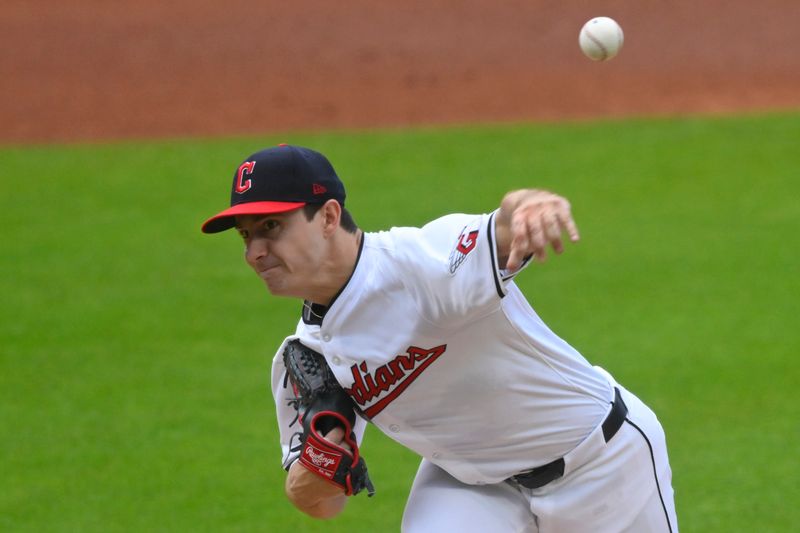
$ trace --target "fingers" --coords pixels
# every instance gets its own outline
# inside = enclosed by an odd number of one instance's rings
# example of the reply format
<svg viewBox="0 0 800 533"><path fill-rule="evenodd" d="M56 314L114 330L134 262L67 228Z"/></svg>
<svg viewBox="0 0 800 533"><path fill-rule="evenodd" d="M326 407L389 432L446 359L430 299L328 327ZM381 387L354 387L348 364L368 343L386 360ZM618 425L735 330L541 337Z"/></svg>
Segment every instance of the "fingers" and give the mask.
<svg viewBox="0 0 800 533"><path fill-rule="evenodd" d="M343 428L339 426L336 426L327 433L323 438L328 441L349 451L352 451L351 448L344 438L345 434Z"/></svg>
<svg viewBox="0 0 800 533"><path fill-rule="evenodd" d="M573 219L569 210L568 210L565 216L560 214L556 212L557 219L560 226L566 232L570 238L571 242L578 242L580 239L579 231Z"/></svg>
<svg viewBox="0 0 800 533"><path fill-rule="evenodd" d="M541 217L543 228L544 240L550 243L556 253L559 254L563 252L563 244L561 239L561 235L563 231L562 227L555 212L547 211L542 213ZM543 244L543 248L547 245Z"/></svg>
<svg viewBox="0 0 800 533"><path fill-rule="evenodd" d="M506 269L513 271L517 270L520 266L525 256L526 251L532 249L528 238L529 232L524 220L520 217L512 219L512 240L510 246L509 256L506 262Z"/></svg>
<svg viewBox="0 0 800 533"><path fill-rule="evenodd" d="M509 256L506 262L506 269L512 272L518 270L520 267L524 256L523 256L521 251L523 248L519 246L515 246L513 240L511 246Z"/></svg>
<svg viewBox="0 0 800 533"><path fill-rule="evenodd" d="M344 438L344 430L341 426L337 426L332 429L326 434L324 436L325 439L335 444L339 444Z"/></svg>
<svg viewBox="0 0 800 533"><path fill-rule="evenodd" d="M564 198L554 195L550 195L544 199L538 198L534 201L518 206L512 215L511 226L512 238L506 268L511 271L518 269L526 257L533 255L538 262L544 262L547 257L547 247L551 246L556 254L561 254L564 250L562 235L566 232L571 242L577 242L579 238L578 229L572 217L569 203Z"/></svg>

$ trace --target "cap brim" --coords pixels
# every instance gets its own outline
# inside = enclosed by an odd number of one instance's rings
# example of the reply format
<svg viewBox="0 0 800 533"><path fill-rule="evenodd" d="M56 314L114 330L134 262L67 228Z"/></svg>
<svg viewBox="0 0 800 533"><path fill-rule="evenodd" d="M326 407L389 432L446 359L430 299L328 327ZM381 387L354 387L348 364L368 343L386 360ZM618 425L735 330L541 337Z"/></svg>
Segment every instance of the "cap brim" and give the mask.
<svg viewBox="0 0 800 533"><path fill-rule="evenodd" d="M266 201L264 202L252 202L235 205L223 211L206 221L201 228L202 232L207 233L217 233L231 228L235 226L235 217L246 215L262 215L282 213L294 210L304 206L306 202L274 202Z"/></svg>

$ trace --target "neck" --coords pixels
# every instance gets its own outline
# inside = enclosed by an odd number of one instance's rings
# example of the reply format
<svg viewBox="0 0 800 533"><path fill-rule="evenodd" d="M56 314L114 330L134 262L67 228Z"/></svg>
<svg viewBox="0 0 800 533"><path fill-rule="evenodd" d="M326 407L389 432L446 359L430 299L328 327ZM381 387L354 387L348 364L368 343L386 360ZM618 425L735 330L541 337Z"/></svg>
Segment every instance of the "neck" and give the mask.
<svg viewBox="0 0 800 533"><path fill-rule="evenodd" d="M321 267L316 277L316 282L305 299L311 302L325 306L329 306L349 280L355 268L363 234L360 229L354 234L344 232L342 236L337 236L337 241L332 248L332 252L328 258Z"/></svg>

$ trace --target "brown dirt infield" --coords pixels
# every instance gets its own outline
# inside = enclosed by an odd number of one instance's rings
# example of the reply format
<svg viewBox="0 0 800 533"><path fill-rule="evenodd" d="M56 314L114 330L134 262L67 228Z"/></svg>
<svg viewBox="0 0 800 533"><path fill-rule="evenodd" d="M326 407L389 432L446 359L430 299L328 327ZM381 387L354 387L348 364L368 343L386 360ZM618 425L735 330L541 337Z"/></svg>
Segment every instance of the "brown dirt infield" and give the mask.
<svg viewBox="0 0 800 533"><path fill-rule="evenodd" d="M98 139L261 133L299 129L350 128L474 122L535 121L606 116L711 113L800 107L800 41L797 37L800 4L797 0L549 1L408 0L391 2L356 0L298 0L293 2L266 0L141 0L135 3L101 0L41 1L6 0L0 16L0 143L51 142ZM598 14L615 17L625 29L625 46L616 60L595 64L580 54L576 39L582 23Z"/></svg>

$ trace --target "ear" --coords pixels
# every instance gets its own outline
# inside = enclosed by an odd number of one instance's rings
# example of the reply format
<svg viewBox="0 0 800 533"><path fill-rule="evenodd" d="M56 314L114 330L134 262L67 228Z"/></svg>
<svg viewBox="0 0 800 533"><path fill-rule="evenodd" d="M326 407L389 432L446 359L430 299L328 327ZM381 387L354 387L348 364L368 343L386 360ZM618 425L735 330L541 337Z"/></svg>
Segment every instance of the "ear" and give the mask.
<svg viewBox="0 0 800 533"><path fill-rule="evenodd" d="M335 199L330 199L320 208L319 213L322 217L323 231L324 236L327 237L331 236L339 227L341 218L342 209L339 203Z"/></svg>

